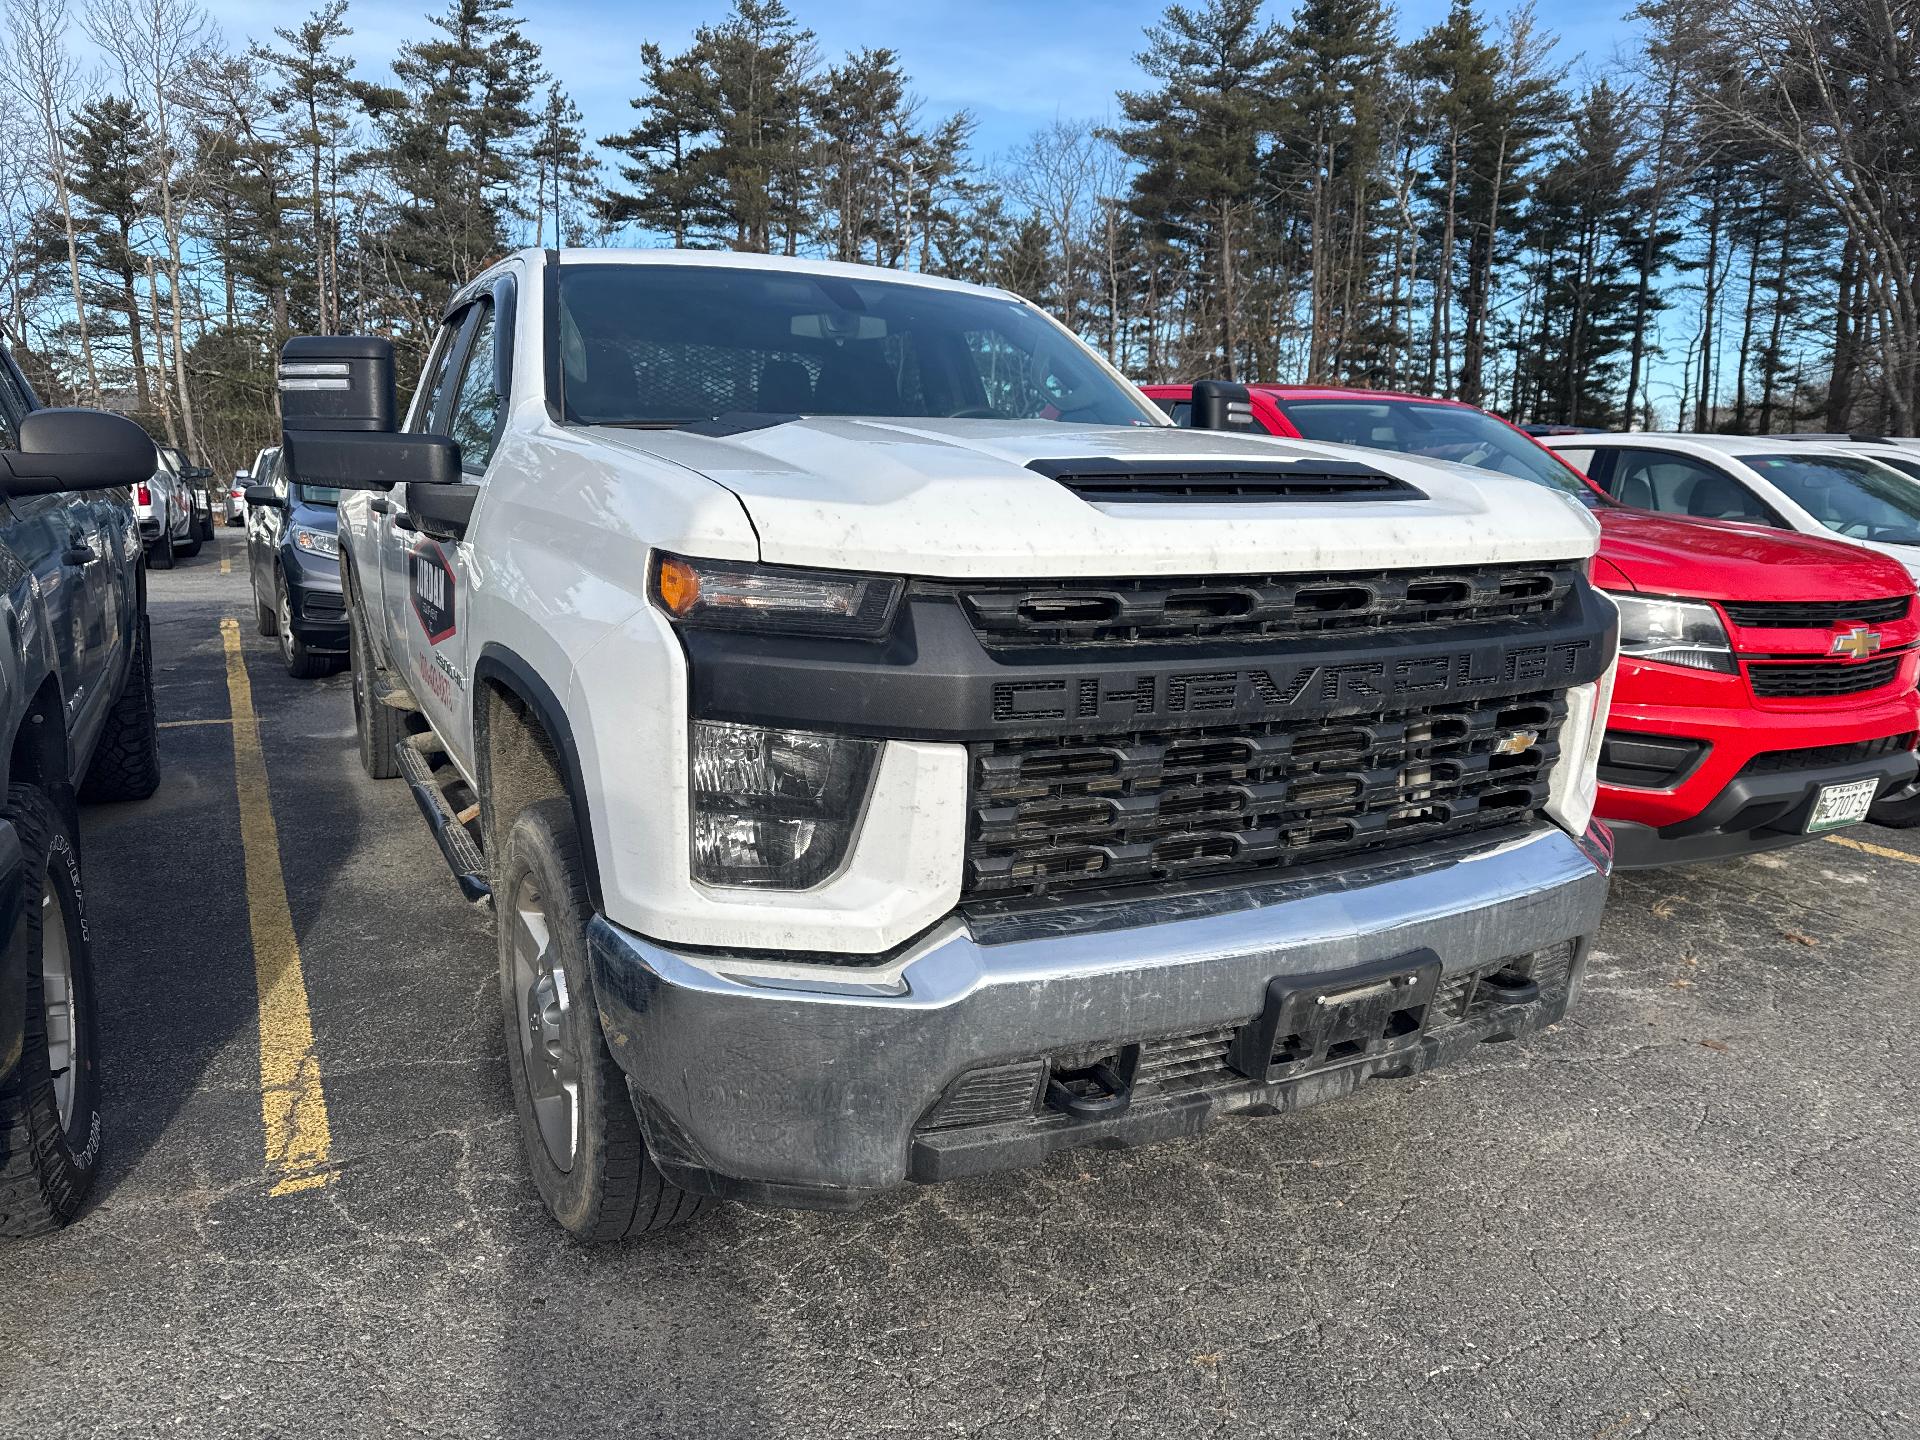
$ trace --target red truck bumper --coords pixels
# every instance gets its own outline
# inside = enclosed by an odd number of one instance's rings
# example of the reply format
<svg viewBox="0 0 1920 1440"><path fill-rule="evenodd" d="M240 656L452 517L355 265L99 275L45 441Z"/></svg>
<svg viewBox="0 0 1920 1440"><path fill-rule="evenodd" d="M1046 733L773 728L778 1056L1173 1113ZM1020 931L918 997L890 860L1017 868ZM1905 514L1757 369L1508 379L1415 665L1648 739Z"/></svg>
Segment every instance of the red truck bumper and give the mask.
<svg viewBox="0 0 1920 1440"><path fill-rule="evenodd" d="M1916 775L1915 732L1920 730L1920 700L1907 664L1900 683L1873 694L1793 708L1756 704L1741 677L1701 673L1684 675L1622 659L1603 751L1597 813L1615 831L1617 868L1628 869L1731 857L1785 846L1808 837L1807 826L1820 792L1827 786L1872 779L1883 797L1910 784Z"/></svg>

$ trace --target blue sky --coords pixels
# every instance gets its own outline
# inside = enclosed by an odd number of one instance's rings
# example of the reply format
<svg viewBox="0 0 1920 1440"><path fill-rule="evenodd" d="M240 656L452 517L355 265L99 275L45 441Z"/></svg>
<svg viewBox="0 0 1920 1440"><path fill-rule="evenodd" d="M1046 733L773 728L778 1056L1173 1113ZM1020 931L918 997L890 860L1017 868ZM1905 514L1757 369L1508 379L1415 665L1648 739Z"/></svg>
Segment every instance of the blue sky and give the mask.
<svg viewBox="0 0 1920 1440"><path fill-rule="evenodd" d="M898 50L918 93L935 116L967 108L979 118L976 147L983 159L1003 153L1055 117L1111 118L1115 91L1139 85L1135 60L1145 29L1165 8L1155 3L1098 3L1094 0L970 0L964 4L902 4L895 0L789 0L790 9L815 33L827 58L864 45ZM726 1L519 0L527 33L541 45L549 68L577 100L595 140L631 124L627 101L637 91L639 45L652 39L670 50L683 47L695 27L724 15ZM1620 17L1632 0L1602 0L1599 6L1567 0L1539 0L1542 27L1561 37L1559 56L1566 63L1603 65L1634 33ZM385 78L387 63L401 43L425 33L424 13L441 8L437 0L352 0L347 19L356 32L350 44L364 78ZM311 4L212 0L210 8L232 44L245 36L264 39L274 24L292 24ZM1448 0L1404 0L1400 7L1402 34L1415 34L1443 17ZM1505 13L1498 0L1482 0L1489 16Z"/></svg>

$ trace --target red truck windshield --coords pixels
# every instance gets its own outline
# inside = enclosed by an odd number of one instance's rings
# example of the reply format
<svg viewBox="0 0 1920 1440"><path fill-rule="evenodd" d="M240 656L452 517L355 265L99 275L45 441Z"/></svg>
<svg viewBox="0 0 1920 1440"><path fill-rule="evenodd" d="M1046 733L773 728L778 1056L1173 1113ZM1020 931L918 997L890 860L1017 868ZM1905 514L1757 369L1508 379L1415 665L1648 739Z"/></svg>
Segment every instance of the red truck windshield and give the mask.
<svg viewBox="0 0 1920 1440"><path fill-rule="evenodd" d="M674 426L730 414L1058 420L1082 424L1152 425L1160 419L1074 339L1028 306L995 295L794 270L708 266L581 264L559 271L559 334L567 418L578 423Z"/></svg>
<svg viewBox="0 0 1920 1440"><path fill-rule="evenodd" d="M1456 463L1536 481L1590 503L1598 503L1597 493L1580 476L1551 453L1490 415L1464 406L1385 398L1278 399L1276 403L1303 438L1408 454Z"/></svg>

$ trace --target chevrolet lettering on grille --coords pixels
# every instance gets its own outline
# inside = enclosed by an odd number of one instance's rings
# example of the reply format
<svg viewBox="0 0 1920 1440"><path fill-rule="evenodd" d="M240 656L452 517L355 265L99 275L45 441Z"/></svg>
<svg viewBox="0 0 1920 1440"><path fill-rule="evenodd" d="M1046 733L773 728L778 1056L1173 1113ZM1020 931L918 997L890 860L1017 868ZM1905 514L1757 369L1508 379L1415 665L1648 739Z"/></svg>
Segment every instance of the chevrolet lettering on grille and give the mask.
<svg viewBox="0 0 1920 1440"><path fill-rule="evenodd" d="M1470 651L1397 660L1320 663L1162 673L1143 672L998 682L992 691L993 718L998 723L1021 723L1039 720L1109 720L1136 723L1193 715L1201 722L1278 713L1298 704L1372 706L1397 696L1470 695L1486 686L1571 682L1592 642L1580 640L1512 648L1499 655Z"/></svg>

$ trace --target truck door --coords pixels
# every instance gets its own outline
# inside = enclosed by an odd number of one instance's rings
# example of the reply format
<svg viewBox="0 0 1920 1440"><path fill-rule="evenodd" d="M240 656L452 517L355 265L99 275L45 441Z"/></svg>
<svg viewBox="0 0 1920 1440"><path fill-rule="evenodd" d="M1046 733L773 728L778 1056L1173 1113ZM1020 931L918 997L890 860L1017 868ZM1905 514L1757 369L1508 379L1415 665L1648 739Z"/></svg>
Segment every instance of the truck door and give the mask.
<svg viewBox="0 0 1920 1440"><path fill-rule="evenodd" d="M468 610L471 578L471 549L466 543L416 530L397 530L408 542L404 552L409 613L399 618L395 632L406 651L407 682L434 728L464 767L471 758L471 704L469 686ZM488 296L467 307L459 339L453 349L443 415L437 428L461 444L462 484L483 485L505 408L497 369L495 304ZM390 498L390 515L397 523L404 513L405 493L397 488Z"/></svg>
<svg viewBox="0 0 1920 1440"><path fill-rule="evenodd" d="M98 517L92 510L91 497L80 493L12 497L0 511L0 541L18 565L31 572L40 593L51 632L48 639L61 686L67 730L85 742L101 711L95 697L107 671L102 634L90 633L99 626L99 595L89 595L90 584L98 590L109 562ZM0 448L18 448L18 424L32 406L29 392L7 361L0 360ZM84 743L75 750L85 754Z"/></svg>
<svg viewBox="0 0 1920 1440"><path fill-rule="evenodd" d="M413 671L405 639L415 621L411 598L410 555L418 535L406 526L404 489L375 493L369 517L369 537L378 560L378 574L355 577L364 589L363 600L371 627L386 638L387 660L397 682L419 695L426 685ZM443 433L449 379L471 306L450 315L439 332L412 403L405 429L411 433Z"/></svg>

